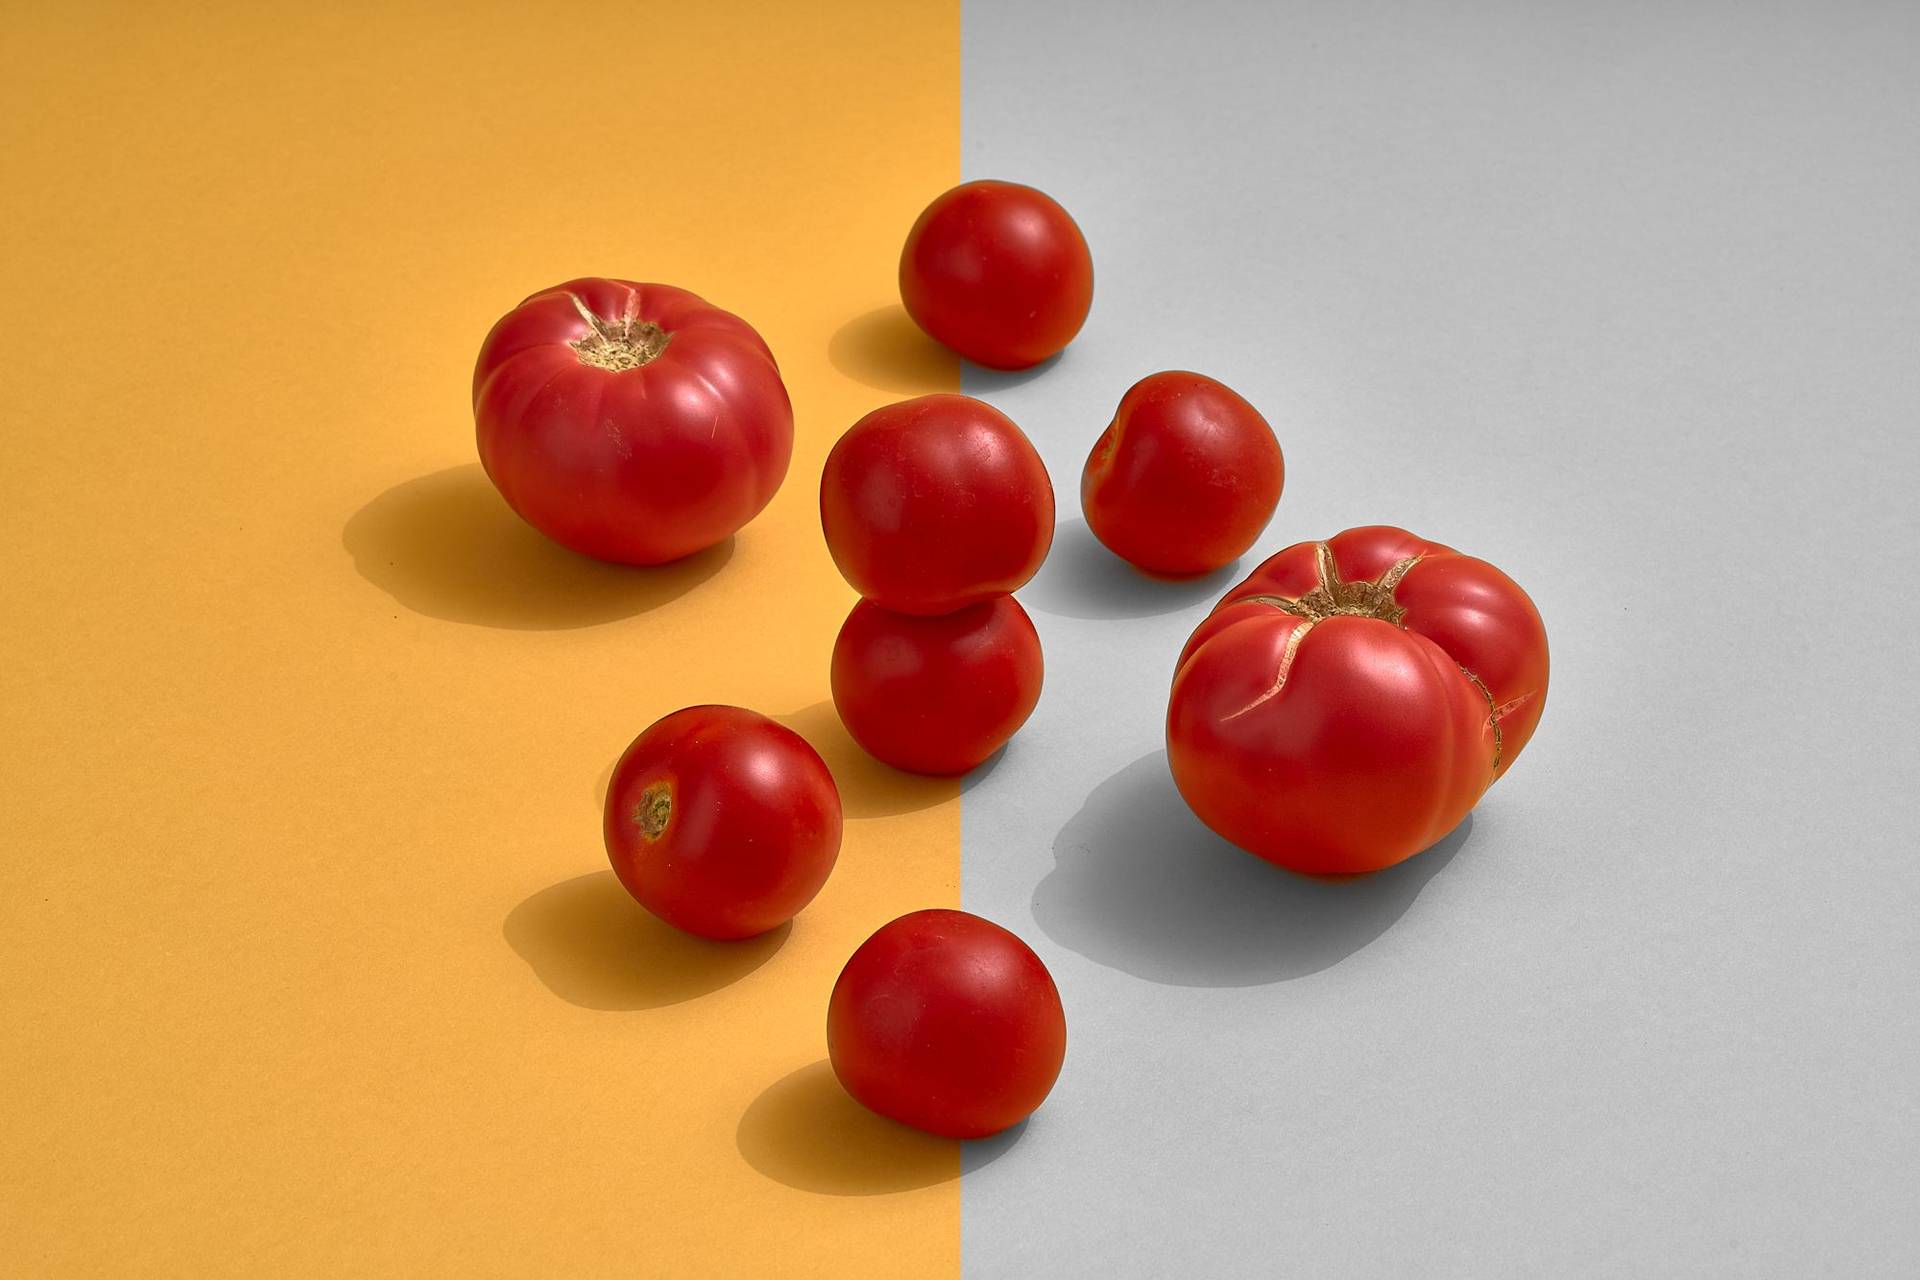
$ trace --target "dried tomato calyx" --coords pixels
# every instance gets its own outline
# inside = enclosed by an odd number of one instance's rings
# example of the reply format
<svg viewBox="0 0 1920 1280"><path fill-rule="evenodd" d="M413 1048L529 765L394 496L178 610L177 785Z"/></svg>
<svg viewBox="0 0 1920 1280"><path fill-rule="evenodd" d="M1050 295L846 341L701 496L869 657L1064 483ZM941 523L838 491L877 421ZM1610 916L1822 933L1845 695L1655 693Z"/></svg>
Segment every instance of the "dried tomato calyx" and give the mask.
<svg viewBox="0 0 1920 1280"><path fill-rule="evenodd" d="M672 812L672 794L670 785L665 782L657 782L645 788L631 815L633 821L648 840L657 840L668 826Z"/></svg>
<svg viewBox="0 0 1920 1280"><path fill-rule="evenodd" d="M594 313L579 296L571 293L567 295L590 328L588 335L568 343L582 364L617 372L643 367L665 351L673 335L659 326L636 318L637 295L629 294L623 315L617 320L606 320Z"/></svg>
<svg viewBox="0 0 1920 1280"><path fill-rule="evenodd" d="M1263 595L1245 597L1249 601L1267 604L1313 623L1335 616L1354 616L1372 618L1398 626L1407 611L1395 601L1394 593L1401 579L1422 558L1416 555L1399 560L1377 579L1349 582L1341 579L1329 543L1316 543L1316 563L1318 582L1313 589L1297 598Z"/></svg>

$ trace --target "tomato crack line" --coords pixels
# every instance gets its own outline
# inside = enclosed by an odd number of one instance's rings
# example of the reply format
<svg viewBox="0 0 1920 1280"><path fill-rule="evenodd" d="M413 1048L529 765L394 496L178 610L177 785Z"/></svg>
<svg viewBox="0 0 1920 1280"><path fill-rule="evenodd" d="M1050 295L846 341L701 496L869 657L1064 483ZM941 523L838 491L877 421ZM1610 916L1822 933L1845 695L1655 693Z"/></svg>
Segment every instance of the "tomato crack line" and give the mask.
<svg viewBox="0 0 1920 1280"><path fill-rule="evenodd" d="M1271 686L1240 709L1223 717L1222 722L1235 719L1252 711L1281 693L1301 644L1308 633L1317 625L1318 619L1308 619L1289 636L1282 653L1276 675Z"/></svg>
<svg viewBox="0 0 1920 1280"><path fill-rule="evenodd" d="M1499 720L1502 709L1496 706L1493 696L1486 685L1479 676L1462 664L1456 664L1487 702L1488 710L1487 723L1493 733L1494 743L1494 755L1492 768L1496 773L1499 769L1503 758L1503 735ZM1515 704L1509 702L1509 707Z"/></svg>
<svg viewBox="0 0 1920 1280"><path fill-rule="evenodd" d="M1538 690L1519 695L1500 705L1495 712L1496 718L1504 718L1528 702L1538 696Z"/></svg>

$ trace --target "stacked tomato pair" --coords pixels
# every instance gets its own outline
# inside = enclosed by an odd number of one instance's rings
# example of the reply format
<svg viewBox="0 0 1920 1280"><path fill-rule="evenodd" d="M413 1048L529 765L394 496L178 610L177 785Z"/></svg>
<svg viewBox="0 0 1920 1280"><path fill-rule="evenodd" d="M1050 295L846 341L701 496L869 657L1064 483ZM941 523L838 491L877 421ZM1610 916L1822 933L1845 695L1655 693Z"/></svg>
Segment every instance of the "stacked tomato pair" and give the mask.
<svg viewBox="0 0 1920 1280"><path fill-rule="evenodd" d="M980 400L958 395L933 395L883 407L861 418L836 444L824 465L820 502L825 541L840 572L862 596L838 634L830 663L833 702L852 737L872 755L900 769L929 774L959 774L974 768L1003 746L1032 713L1040 694L1043 672L1042 648L1031 620L1011 595L1039 570L1054 532L1054 496L1039 453L1011 420Z"/></svg>

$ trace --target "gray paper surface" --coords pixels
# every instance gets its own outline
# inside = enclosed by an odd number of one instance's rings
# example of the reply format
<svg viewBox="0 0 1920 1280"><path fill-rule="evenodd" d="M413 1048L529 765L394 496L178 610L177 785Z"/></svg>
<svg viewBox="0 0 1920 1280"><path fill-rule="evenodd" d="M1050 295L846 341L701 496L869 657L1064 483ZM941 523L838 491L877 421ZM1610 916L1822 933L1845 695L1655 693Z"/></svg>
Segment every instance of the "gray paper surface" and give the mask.
<svg viewBox="0 0 1920 1280"><path fill-rule="evenodd" d="M962 1198L967 1276L1920 1275L1920 982L1915 490L1920 462L1920 5L1037 4L968 0L964 17L964 172L1040 185L1075 213L1096 255L1095 311L1076 345L1040 371L964 378L1036 439L1060 493L1061 531L1049 564L1021 595L1046 644L1047 689L1033 720L963 798L964 904L1031 940L1062 986L1071 1046L1056 1094L1024 1129L969 1152ZM1173 656L1212 600L1274 549L1373 521L1399 524L1497 563L1530 591L1548 623L1555 669L1544 722L1525 755L1453 838L1392 872L1345 886L1300 882L1223 845L1187 813L1167 779L1161 726ZM1196 584L1152 584L1108 557L1078 519L1079 468L1126 386L1161 368L1192 368L1228 382L1268 415L1287 455L1287 489L1269 532L1238 568Z"/></svg>

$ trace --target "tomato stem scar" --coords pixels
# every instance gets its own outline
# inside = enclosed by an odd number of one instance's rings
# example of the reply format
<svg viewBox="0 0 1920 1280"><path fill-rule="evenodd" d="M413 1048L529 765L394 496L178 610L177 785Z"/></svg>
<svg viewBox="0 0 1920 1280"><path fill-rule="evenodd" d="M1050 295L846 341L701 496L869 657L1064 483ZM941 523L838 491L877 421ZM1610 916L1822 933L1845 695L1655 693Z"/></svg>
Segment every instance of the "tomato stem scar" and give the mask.
<svg viewBox="0 0 1920 1280"><path fill-rule="evenodd" d="M577 311L590 327L589 334L568 344L582 364L617 372L643 367L665 351L673 335L655 324L636 319L637 295L630 293L622 316L617 322L605 320L593 312L577 294L568 293L568 297Z"/></svg>
<svg viewBox="0 0 1920 1280"><path fill-rule="evenodd" d="M1262 603L1306 620L1306 625L1296 630L1289 639L1274 686L1234 716L1243 714L1278 694L1302 639L1315 624L1334 616L1359 616L1401 625L1406 611L1393 597L1398 584L1421 557L1411 556L1398 561L1376 580L1349 582L1341 580L1331 547L1327 542L1316 543L1317 585L1296 599L1270 595L1244 596L1243 602ZM1523 698L1502 707L1496 705L1490 690L1476 674L1462 665L1461 670L1487 703L1494 746L1492 769L1497 773L1502 761L1504 749L1500 718Z"/></svg>
<svg viewBox="0 0 1920 1280"><path fill-rule="evenodd" d="M1270 595L1245 596L1246 601L1266 604L1314 623L1335 616L1354 616L1372 618L1399 626L1406 610L1397 604L1394 594L1399 582L1422 557L1412 556L1398 561L1376 580L1348 582L1341 579L1329 543L1316 543L1316 565L1318 581L1313 589L1295 599Z"/></svg>
<svg viewBox="0 0 1920 1280"><path fill-rule="evenodd" d="M672 809L672 794L670 785L664 781L652 784L644 789L639 802L633 810L632 819L647 839L656 840L661 836L670 821Z"/></svg>

